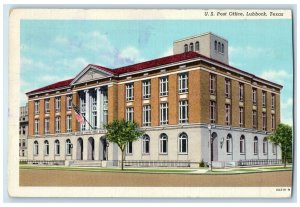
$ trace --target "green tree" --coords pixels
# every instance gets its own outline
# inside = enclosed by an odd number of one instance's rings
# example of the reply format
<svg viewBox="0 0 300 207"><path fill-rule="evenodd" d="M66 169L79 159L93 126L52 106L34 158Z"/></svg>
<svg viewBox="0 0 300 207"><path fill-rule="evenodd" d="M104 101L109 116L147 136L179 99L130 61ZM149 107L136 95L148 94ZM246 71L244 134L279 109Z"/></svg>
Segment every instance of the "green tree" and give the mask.
<svg viewBox="0 0 300 207"><path fill-rule="evenodd" d="M291 159L292 155L292 127L288 125L280 123L274 133L268 136L268 140L269 140L275 144L280 146L282 153L282 157L284 161L284 167L286 167L287 159L289 156Z"/></svg>
<svg viewBox="0 0 300 207"><path fill-rule="evenodd" d="M122 159L121 163L122 163L121 167L122 171L124 169L125 151L126 146L129 142L133 142L139 139L144 133L139 127L137 123L129 121L121 120L114 120L114 121L110 123L105 125L104 127L107 131L106 135L106 139L110 142L116 143L120 149L122 154Z"/></svg>

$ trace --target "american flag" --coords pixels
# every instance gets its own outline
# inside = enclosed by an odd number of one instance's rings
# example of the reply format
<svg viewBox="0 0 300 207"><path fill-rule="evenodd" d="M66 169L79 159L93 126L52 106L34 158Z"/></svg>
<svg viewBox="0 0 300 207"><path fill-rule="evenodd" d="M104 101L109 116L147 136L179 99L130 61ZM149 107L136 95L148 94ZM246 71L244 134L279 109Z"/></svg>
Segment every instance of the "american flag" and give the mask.
<svg viewBox="0 0 300 207"><path fill-rule="evenodd" d="M79 107L74 104L73 103L73 108L76 114L76 118L79 123L82 124L85 122L84 118L81 114L79 108Z"/></svg>

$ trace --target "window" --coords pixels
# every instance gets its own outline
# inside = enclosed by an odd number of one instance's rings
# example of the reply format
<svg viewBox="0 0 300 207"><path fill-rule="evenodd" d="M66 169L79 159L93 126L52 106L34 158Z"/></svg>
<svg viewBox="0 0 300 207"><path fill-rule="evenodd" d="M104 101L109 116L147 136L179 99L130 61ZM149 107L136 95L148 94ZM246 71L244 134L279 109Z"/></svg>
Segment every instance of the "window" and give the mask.
<svg viewBox="0 0 300 207"><path fill-rule="evenodd" d="M218 52L221 52L221 44L222 43L218 42Z"/></svg>
<svg viewBox="0 0 300 207"><path fill-rule="evenodd" d="M272 143L272 153L275 154L276 154L277 148L276 150L277 146L275 143Z"/></svg>
<svg viewBox="0 0 300 207"><path fill-rule="evenodd" d="M245 154L245 138L243 134L240 138L240 154Z"/></svg>
<svg viewBox="0 0 300 207"><path fill-rule="evenodd" d="M252 121L253 125L253 128L256 129L257 129L257 111L253 110L252 113L252 119L253 123Z"/></svg>
<svg viewBox="0 0 300 207"><path fill-rule="evenodd" d="M85 96L81 96L80 99L80 111L82 116L84 117L86 116L85 111L86 113L86 103ZM83 122L83 124L81 124L81 131L85 131L86 127L86 122Z"/></svg>
<svg viewBox="0 0 300 207"><path fill-rule="evenodd" d="M179 153L182 154L187 154L188 152L188 137L186 133L181 133L179 137L179 142L178 147L179 145Z"/></svg>
<svg viewBox="0 0 300 207"><path fill-rule="evenodd" d="M39 101L34 101L34 104L35 114L39 114Z"/></svg>
<svg viewBox="0 0 300 207"><path fill-rule="evenodd" d="M70 139L67 139L66 142L66 155L71 155L72 153L72 145Z"/></svg>
<svg viewBox="0 0 300 207"><path fill-rule="evenodd" d="M50 111L50 99L45 99L45 113L49 113Z"/></svg>
<svg viewBox="0 0 300 207"><path fill-rule="evenodd" d="M59 116L58 115L55 119L55 129L56 133L60 133L60 129L61 123L60 122L61 120Z"/></svg>
<svg viewBox="0 0 300 207"><path fill-rule="evenodd" d="M168 103L161 103L160 106L160 125L164 125L168 124Z"/></svg>
<svg viewBox="0 0 300 207"><path fill-rule="evenodd" d="M258 138L256 137L254 137L254 145L253 143L254 150L254 154L258 154Z"/></svg>
<svg viewBox="0 0 300 207"><path fill-rule="evenodd" d="M126 146L126 154L132 154L133 151L132 142L128 142Z"/></svg>
<svg viewBox="0 0 300 207"><path fill-rule="evenodd" d="M198 40L195 44L195 51L199 51L200 49Z"/></svg>
<svg viewBox="0 0 300 207"><path fill-rule="evenodd" d="M67 97L67 103L66 101L67 106L67 110L71 110L72 108L72 95L67 95L66 99Z"/></svg>
<svg viewBox="0 0 300 207"><path fill-rule="evenodd" d="M133 83L128 83L130 84L126 84L126 101L133 101L134 97L134 87Z"/></svg>
<svg viewBox="0 0 300 207"><path fill-rule="evenodd" d="M151 84L150 80L145 80L145 82L144 80L142 84L143 86L143 99L147 99L150 98L151 92Z"/></svg>
<svg viewBox="0 0 300 207"><path fill-rule="evenodd" d="M210 94L211 94L215 95L216 93L216 75L212 74L210 74Z"/></svg>
<svg viewBox="0 0 300 207"><path fill-rule="evenodd" d="M144 105L143 108L143 126L150 126L151 124L151 106L149 105Z"/></svg>
<svg viewBox="0 0 300 207"><path fill-rule="evenodd" d="M126 121L131 121L131 123L134 119L134 112L133 107L130 107L126 108Z"/></svg>
<svg viewBox="0 0 300 207"><path fill-rule="evenodd" d="M230 125L231 123L231 108L230 104L225 104L225 123L226 125Z"/></svg>
<svg viewBox="0 0 300 207"><path fill-rule="evenodd" d="M264 111L262 114L262 129L265 130L266 130L267 122L266 118L266 114Z"/></svg>
<svg viewBox="0 0 300 207"><path fill-rule="evenodd" d="M159 140L160 146L160 154L167 154L168 150L168 138L166 134L161 134L160 137L160 142Z"/></svg>
<svg viewBox="0 0 300 207"><path fill-rule="evenodd" d="M160 96L167 96L168 94L168 77L164 77L160 78Z"/></svg>
<svg viewBox="0 0 300 207"><path fill-rule="evenodd" d="M188 45L186 43L184 46L184 52L188 52Z"/></svg>
<svg viewBox="0 0 300 207"><path fill-rule="evenodd" d="M210 101L210 123L216 123L216 102L214 101Z"/></svg>
<svg viewBox="0 0 300 207"><path fill-rule="evenodd" d="M44 122L45 120L45 125L44 130L45 134L49 134L49 118L45 118Z"/></svg>
<svg viewBox="0 0 300 207"><path fill-rule="evenodd" d="M54 145L55 155L60 155L60 144L59 140L55 140L55 141Z"/></svg>
<svg viewBox="0 0 300 207"><path fill-rule="evenodd" d="M39 154L39 150L38 141L34 141L34 147L33 151L34 155L38 155Z"/></svg>
<svg viewBox="0 0 300 207"><path fill-rule="evenodd" d="M215 41L214 44L214 50L217 51L217 41Z"/></svg>
<svg viewBox="0 0 300 207"><path fill-rule="evenodd" d="M179 101L179 123L187 123L188 121L188 101L186 100L182 100L184 101Z"/></svg>
<svg viewBox="0 0 300 207"><path fill-rule="evenodd" d="M242 127L244 126L244 108L243 107L239 107L239 126Z"/></svg>
<svg viewBox="0 0 300 207"><path fill-rule="evenodd" d="M150 137L146 134L145 134L142 139L142 153L145 154L149 154L150 152Z"/></svg>
<svg viewBox="0 0 300 207"><path fill-rule="evenodd" d="M36 136L39 132L39 120L37 119L35 119L34 132L34 133Z"/></svg>
<svg viewBox="0 0 300 207"><path fill-rule="evenodd" d="M226 98L230 98L231 96L231 80L229 79L225 79L225 96Z"/></svg>
<svg viewBox="0 0 300 207"><path fill-rule="evenodd" d="M275 94L272 94L271 97L271 109L275 109Z"/></svg>
<svg viewBox="0 0 300 207"><path fill-rule="evenodd" d="M221 53L224 53L224 44L222 42L221 49Z"/></svg>
<svg viewBox="0 0 300 207"><path fill-rule="evenodd" d="M266 107L266 93L264 90L262 93L262 107Z"/></svg>
<svg viewBox="0 0 300 207"><path fill-rule="evenodd" d="M263 154L267 154L268 152L268 142L266 136L263 140Z"/></svg>
<svg viewBox="0 0 300 207"><path fill-rule="evenodd" d="M245 84L241 83L239 85L239 99L242 103L244 100L244 85Z"/></svg>
<svg viewBox="0 0 300 207"><path fill-rule="evenodd" d="M228 134L226 138L226 152L227 154L231 154L232 152L232 138L231 134Z"/></svg>
<svg viewBox="0 0 300 207"><path fill-rule="evenodd" d="M92 118L91 120L91 124L94 130L97 126L97 102L96 91L94 91L91 95L92 106L91 111Z"/></svg>
<svg viewBox="0 0 300 207"><path fill-rule="evenodd" d="M272 127L271 125L272 128L271 128L273 132L275 129L275 114L272 114L271 117L271 123Z"/></svg>
<svg viewBox="0 0 300 207"><path fill-rule="evenodd" d="M194 51L194 47L193 43L190 43L190 51Z"/></svg>
<svg viewBox="0 0 300 207"><path fill-rule="evenodd" d="M256 105L257 103L257 90L258 89L254 88L252 90L252 99L253 105Z"/></svg>
<svg viewBox="0 0 300 207"><path fill-rule="evenodd" d="M55 100L55 110L56 112L60 112L61 104L61 98L60 97L56 97Z"/></svg>
<svg viewBox="0 0 300 207"><path fill-rule="evenodd" d="M67 115L66 124L67 132L71 132L72 130L72 119L71 115Z"/></svg>
<svg viewBox="0 0 300 207"><path fill-rule="evenodd" d="M44 155L47 155L45 156L49 155L49 143L46 139L44 142Z"/></svg>
<svg viewBox="0 0 300 207"><path fill-rule="evenodd" d="M179 80L178 78L179 84L178 82L179 88L179 93L184 93L188 92L188 74L186 73L182 73L184 74L179 74Z"/></svg>

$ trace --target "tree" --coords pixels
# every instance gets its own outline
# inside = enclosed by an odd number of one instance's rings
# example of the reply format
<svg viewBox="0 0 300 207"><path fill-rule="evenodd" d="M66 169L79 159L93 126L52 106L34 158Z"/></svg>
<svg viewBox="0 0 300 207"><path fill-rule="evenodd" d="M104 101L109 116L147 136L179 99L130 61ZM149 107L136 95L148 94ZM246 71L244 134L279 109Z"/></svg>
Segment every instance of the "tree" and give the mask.
<svg viewBox="0 0 300 207"><path fill-rule="evenodd" d="M105 125L104 127L107 131L106 135L106 139L110 142L116 143L120 149L122 154L122 159L121 163L122 163L121 167L122 171L124 169L125 151L126 145L130 142L136 141L140 137L145 133L139 128L139 127L137 123L131 121L119 120L114 120L114 121L110 123Z"/></svg>
<svg viewBox="0 0 300 207"><path fill-rule="evenodd" d="M269 140L275 144L280 146L282 153L282 157L284 161L284 167L286 167L287 159L289 157L291 157L292 151L292 127L288 125L280 123L274 133L268 136L268 140Z"/></svg>

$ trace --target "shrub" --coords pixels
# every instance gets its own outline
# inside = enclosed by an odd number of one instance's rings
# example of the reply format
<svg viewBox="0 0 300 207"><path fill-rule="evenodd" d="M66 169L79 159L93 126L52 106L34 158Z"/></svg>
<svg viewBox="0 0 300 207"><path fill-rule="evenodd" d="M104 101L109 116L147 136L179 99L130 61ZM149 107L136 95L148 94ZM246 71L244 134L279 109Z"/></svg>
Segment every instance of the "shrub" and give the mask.
<svg viewBox="0 0 300 207"><path fill-rule="evenodd" d="M203 158L199 164L200 167L205 167L205 162L204 164Z"/></svg>

